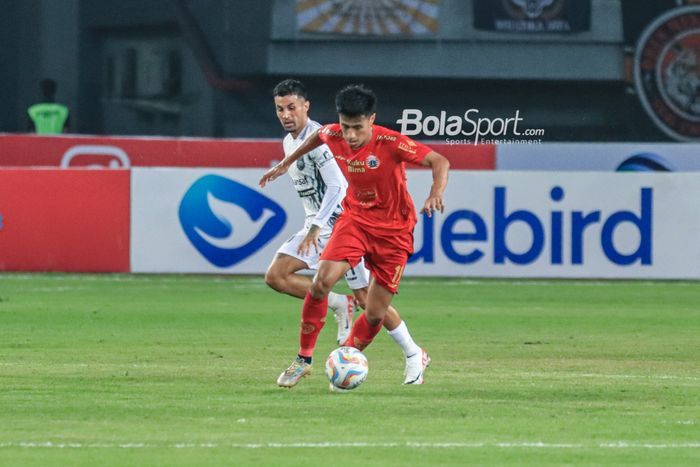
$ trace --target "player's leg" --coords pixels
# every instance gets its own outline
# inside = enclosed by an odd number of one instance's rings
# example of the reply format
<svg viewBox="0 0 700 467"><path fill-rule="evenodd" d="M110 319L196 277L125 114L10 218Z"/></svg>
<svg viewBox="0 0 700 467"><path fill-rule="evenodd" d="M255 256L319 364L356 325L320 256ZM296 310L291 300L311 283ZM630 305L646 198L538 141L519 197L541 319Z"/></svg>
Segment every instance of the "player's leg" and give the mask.
<svg viewBox="0 0 700 467"><path fill-rule="evenodd" d="M347 261L342 261L320 260L319 267L317 273L314 277L311 287L304 300L302 311L302 320L301 327L299 356L303 358L310 364L318 335L325 323L328 295L330 290L351 266Z"/></svg>
<svg viewBox="0 0 700 467"><path fill-rule="evenodd" d="M401 317L399 313L391 304L387 309L384 319L383 325L387 333L402 350L405 358L405 372L404 384L420 384L416 381L422 381L422 374L424 370L423 363L424 351L414 340L405 322ZM425 357L428 361L430 358L426 352Z"/></svg>
<svg viewBox="0 0 700 467"><path fill-rule="evenodd" d="M346 271L345 276L346 283L353 293L352 308L348 307L348 313L344 316L336 316L338 323L338 333L337 338L338 344L343 343L347 338L350 332L353 322L354 312L363 310L365 306L368 286L369 285L370 273L364 264L364 260L360 258L360 262Z"/></svg>
<svg viewBox="0 0 700 467"><path fill-rule="evenodd" d="M401 324L402 320L401 316L393 306L388 307L383 323L384 328L389 332L397 328ZM368 287L357 289L352 289L354 300L358 308L365 309L367 299Z"/></svg>
<svg viewBox="0 0 700 467"><path fill-rule="evenodd" d="M320 254L312 250L307 255L303 255L298 252L298 248L307 234L308 230L304 228L300 230L293 235L279 247L274 258L265 274L265 280L266 284L276 291L290 295L299 298L303 298L311 285L311 278L297 273L298 271L306 269L315 269L319 260Z"/></svg>
<svg viewBox="0 0 700 467"><path fill-rule="evenodd" d="M365 262L372 274L369 286L365 311L355 322L350 335L345 344L362 350L369 345L380 329L394 294L396 293L409 255L412 249L412 236L410 232L403 235L384 236L379 234L363 232L366 236L365 243L368 247L364 255Z"/></svg>
<svg viewBox="0 0 700 467"><path fill-rule="evenodd" d="M372 277L369 285L365 310L354 323L352 330L344 345L355 347L360 350L364 350L372 341L381 328L388 308L393 297L393 293L377 283L375 277Z"/></svg>
<svg viewBox="0 0 700 467"><path fill-rule="evenodd" d="M405 356L413 355L420 351L420 347L415 343L405 323L398 312L393 306L389 306L384 319L383 325L390 336L402 350ZM369 270L365 266L363 259L357 266L347 271L345 275L345 279L355 298L356 305L363 309L365 308L370 274ZM347 336L340 340L340 325L339 327L339 343L344 341Z"/></svg>
<svg viewBox="0 0 700 467"><path fill-rule="evenodd" d="M364 256L373 275L368 292L366 311L356 321L346 344L362 349L368 345L379 330L378 324L389 315L389 326L395 326L390 334L399 345L406 346L406 376L404 384L423 384L423 375L430 362L430 356L414 343L407 328L398 315L389 314L389 309L393 295L397 292L408 257L412 249L413 237L409 231L404 234L390 237L374 235L369 243L371 247L369 252Z"/></svg>
<svg viewBox="0 0 700 467"><path fill-rule="evenodd" d="M393 306L389 306L386 313L383 324L389 335L402 350L405 357L405 375L404 384L416 384L419 379L422 383L422 373L425 369L422 367L424 350L415 342L405 322ZM426 353L425 358L429 360L431 358Z"/></svg>
<svg viewBox="0 0 700 467"><path fill-rule="evenodd" d="M392 293L374 281L370 285L365 312L356 321L348 338L344 344L355 347L362 350L368 346L381 328L382 321L376 324L385 306L383 324L392 338L402 349L406 359L404 385L423 384L425 371L431 362L431 358L427 352L415 343L405 323L395 309L389 304L393 297Z"/></svg>
<svg viewBox="0 0 700 467"><path fill-rule="evenodd" d="M304 299L300 337L300 349L295 361L278 379L278 386L292 387L304 376L310 372L312 357L318 335L325 322L328 295L331 289L350 267L357 265L366 251L366 238L349 217L341 215L336 222L332 236L323 250L317 273L312 282L312 286Z"/></svg>
<svg viewBox="0 0 700 467"><path fill-rule="evenodd" d="M275 291L299 298L304 298L312 283L311 277L296 273L301 270L308 269L308 265L303 261L284 253L277 253L267 270L265 276L265 283Z"/></svg>
<svg viewBox="0 0 700 467"><path fill-rule="evenodd" d="M307 229L302 229L281 245L276 254L265 275L265 280L268 286L279 292L303 299L310 288L312 283L311 277L296 273L302 270L309 269L317 269L320 258L320 253L312 249L306 256L298 253L298 248L307 233ZM329 292L328 305L332 309L337 321L347 315L347 310L355 307L351 296ZM329 236L318 238L321 251ZM341 328L340 325L345 323L339 323L339 332Z"/></svg>
<svg viewBox="0 0 700 467"><path fill-rule="evenodd" d="M326 317L326 309L328 305L328 297L329 291L351 266L347 261L320 260L318 272L314 277L311 288L304 299L302 310L299 357L305 360L307 364L311 363L316 342L319 334L325 323Z"/></svg>
<svg viewBox="0 0 700 467"><path fill-rule="evenodd" d="M352 291L357 306L364 310L366 306L368 288L370 281L370 272L365 265L364 259L360 259L360 263L346 272L345 279L348 286ZM394 307L390 307L385 318L384 327L389 330L393 329L399 325L401 319Z"/></svg>
<svg viewBox="0 0 700 467"><path fill-rule="evenodd" d="M313 354L318 336L325 323L327 311L328 295L332 286L342 277L346 270L350 268L350 264L345 261L321 261L309 292L307 292L302 309L302 314L300 334L300 348L297 356L292 364L278 377L277 384L283 387L293 387L302 378L310 373Z"/></svg>

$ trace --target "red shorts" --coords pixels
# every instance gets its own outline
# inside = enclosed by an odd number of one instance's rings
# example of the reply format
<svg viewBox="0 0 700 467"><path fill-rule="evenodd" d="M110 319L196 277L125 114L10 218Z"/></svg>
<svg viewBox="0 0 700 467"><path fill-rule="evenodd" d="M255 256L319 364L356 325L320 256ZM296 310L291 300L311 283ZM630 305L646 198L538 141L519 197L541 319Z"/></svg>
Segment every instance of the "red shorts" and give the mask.
<svg viewBox="0 0 700 467"><path fill-rule="evenodd" d="M376 281L386 289L395 294L397 290L408 258L413 252L413 235L412 230L402 231L380 231L372 230L354 221L352 217L345 215L341 215L335 225L330 239L321 255L321 260L342 261L347 260L352 267L356 266L363 256L367 267Z"/></svg>

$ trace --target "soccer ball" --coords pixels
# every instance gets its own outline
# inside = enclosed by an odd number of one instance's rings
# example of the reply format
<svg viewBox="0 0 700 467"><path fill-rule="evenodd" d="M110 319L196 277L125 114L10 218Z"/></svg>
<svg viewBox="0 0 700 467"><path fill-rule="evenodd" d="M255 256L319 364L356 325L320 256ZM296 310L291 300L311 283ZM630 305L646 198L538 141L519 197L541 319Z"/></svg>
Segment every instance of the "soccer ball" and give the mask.
<svg viewBox="0 0 700 467"><path fill-rule="evenodd" d="M340 347L331 352L326 362L326 374L332 386L341 390L348 390L356 388L367 378L368 372L368 361L364 354L358 349L351 347Z"/></svg>

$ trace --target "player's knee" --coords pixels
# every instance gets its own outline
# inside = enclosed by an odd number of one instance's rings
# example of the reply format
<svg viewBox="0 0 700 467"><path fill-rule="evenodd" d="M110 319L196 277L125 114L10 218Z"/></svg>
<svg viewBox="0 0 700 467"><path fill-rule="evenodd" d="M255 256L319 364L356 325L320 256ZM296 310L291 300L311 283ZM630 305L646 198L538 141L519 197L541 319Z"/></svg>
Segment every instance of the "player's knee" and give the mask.
<svg viewBox="0 0 700 467"><path fill-rule="evenodd" d="M317 274L313 281L312 286L310 290L311 296L317 299L327 296L334 284L334 283L331 279L321 276Z"/></svg>
<svg viewBox="0 0 700 467"><path fill-rule="evenodd" d="M370 308L365 310L367 320L370 325L375 326L383 322L384 318L386 314L386 309L382 310L375 308Z"/></svg>
<svg viewBox="0 0 700 467"><path fill-rule="evenodd" d="M268 286L277 291L283 291L285 281L283 276L277 271L273 269L267 269L265 276L265 282Z"/></svg>
<svg viewBox="0 0 700 467"><path fill-rule="evenodd" d="M383 321L383 317L381 317L367 313L366 315L366 319L368 323L372 326L376 326L380 325Z"/></svg>

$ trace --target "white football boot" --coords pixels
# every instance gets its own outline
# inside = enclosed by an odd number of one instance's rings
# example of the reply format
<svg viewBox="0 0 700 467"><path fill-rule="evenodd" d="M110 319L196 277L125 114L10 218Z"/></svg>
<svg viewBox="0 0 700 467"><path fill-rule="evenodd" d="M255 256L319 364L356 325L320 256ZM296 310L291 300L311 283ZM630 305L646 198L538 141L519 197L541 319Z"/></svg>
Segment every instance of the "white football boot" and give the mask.
<svg viewBox="0 0 700 467"><path fill-rule="evenodd" d="M421 348L419 352L406 356L405 379L403 385L412 385L423 384L425 371L431 362L431 358L425 350Z"/></svg>

